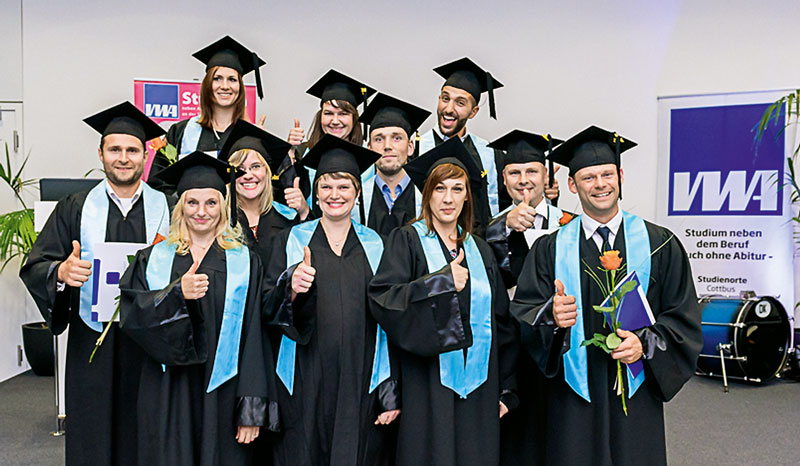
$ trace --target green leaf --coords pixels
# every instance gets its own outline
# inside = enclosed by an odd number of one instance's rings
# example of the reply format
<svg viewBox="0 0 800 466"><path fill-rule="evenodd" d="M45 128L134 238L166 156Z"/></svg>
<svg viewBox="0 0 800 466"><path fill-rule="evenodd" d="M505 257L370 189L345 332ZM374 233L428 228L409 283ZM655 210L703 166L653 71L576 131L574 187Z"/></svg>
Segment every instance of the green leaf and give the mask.
<svg viewBox="0 0 800 466"><path fill-rule="evenodd" d="M620 337L616 334L615 333L611 333L606 337L605 342L607 347L613 350L614 349L618 348L622 341Z"/></svg>
<svg viewBox="0 0 800 466"><path fill-rule="evenodd" d="M595 305L594 304L593 308L596 312L603 313L613 312L616 309L613 307L606 307Z"/></svg>

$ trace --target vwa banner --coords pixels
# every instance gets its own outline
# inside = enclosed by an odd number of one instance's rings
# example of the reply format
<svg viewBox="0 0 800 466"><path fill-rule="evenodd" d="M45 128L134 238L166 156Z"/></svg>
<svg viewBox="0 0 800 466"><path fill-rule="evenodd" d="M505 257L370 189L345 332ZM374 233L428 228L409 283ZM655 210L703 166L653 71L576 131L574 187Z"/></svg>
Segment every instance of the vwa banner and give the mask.
<svg viewBox="0 0 800 466"><path fill-rule="evenodd" d="M760 296L775 296L792 316L794 308L793 224L789 189L783 189L788 169L785 159L793 152L785 134L779 134L781 126L771 126L758 145L754 143L755 128L769 104L782 96L783 92L749 93L660 98L658 125L659 192L656 220L673 231L681 240L690 258L697 291L700 296L738 296L743 291L753 291Z"/></svg>

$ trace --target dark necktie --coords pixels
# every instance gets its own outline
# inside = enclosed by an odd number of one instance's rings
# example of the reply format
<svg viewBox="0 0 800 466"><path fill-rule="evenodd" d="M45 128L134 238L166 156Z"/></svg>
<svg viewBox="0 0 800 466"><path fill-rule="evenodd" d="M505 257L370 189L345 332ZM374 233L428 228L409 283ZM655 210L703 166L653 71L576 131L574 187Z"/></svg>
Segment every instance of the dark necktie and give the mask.
<svg viewBox="0 0 800 466"><path fill-rule="evenodd" d="M603 241L602 246L601 253L611 250L611 246L609 242L610 229L606 226L601 226L597 229L597 233L601 236Z"/></svg>

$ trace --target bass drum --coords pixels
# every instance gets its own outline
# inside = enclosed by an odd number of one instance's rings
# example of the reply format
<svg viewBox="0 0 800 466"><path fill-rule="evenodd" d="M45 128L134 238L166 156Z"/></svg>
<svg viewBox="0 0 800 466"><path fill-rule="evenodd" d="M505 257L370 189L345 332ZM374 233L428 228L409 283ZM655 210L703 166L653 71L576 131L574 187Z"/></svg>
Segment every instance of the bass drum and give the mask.
<svg viewBox="0 0 800 466"><path fill-rule="evenodd" d="M699 300L702 311L702 326L704 341L703 349L698 360L698 375L722 376L720 348L722 348L727 377L756 382L763 382L778 375L786 362L790 341L791 326L784 307L776 299L769 297L758 297L745 299L706 297Z"/></svg>

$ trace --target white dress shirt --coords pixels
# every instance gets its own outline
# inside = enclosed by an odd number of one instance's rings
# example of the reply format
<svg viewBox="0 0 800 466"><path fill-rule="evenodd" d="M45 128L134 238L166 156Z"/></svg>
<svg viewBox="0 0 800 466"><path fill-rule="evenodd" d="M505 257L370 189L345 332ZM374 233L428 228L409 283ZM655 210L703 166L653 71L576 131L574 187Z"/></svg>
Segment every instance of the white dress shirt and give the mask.
<svg viewBox="0 0 800 466"><path fill-rule="evenodd" d="M585 214L580 216L584 234L586 239L592 238L597 246L598 250L602 250L603 238L597 231L599 227L604 226L608 227L610 231L608 241L612 248L619 228L622 221L622 211L620 208L617 213L610 221L605 224L602 224Z"/></svg>
<svg viewBox="0 0 800 466"><path fill-rule="evenodd" d="M123 216L126 217L135 203L136 203L141 196L143 189L143 182L140 182L136 191L131 198L121 198L116 194L108 183L106 185L106 189L108 194L111 199L119 209Z"/></svg>

